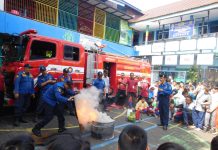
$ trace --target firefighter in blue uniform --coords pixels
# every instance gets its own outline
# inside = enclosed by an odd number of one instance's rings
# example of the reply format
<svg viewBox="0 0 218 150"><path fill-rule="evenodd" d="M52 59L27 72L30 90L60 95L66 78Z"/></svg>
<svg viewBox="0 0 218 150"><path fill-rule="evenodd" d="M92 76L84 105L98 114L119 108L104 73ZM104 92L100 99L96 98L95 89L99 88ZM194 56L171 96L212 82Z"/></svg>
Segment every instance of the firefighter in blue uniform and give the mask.
<svg viewBox="0 0 218 150"><path fill-rule="evenodd" d="M51 86L43 95L43 101L45 102L44 105L45 115L41 121L37 123L33 129L32 130L33 134L34 134L37 136L41 136L41 132L40 129L44 127L46 125L52 120L54 115L56 115L58 119L58 124L59 128L58 132L60 133L66 130L65 127L65 119L63 115L63 107L62 103L65 103L69 101L72 101L75 94L71 87L72 83L72 81L65 81L63 82L59 82ZM71 97L67 98L66 95L71 95Z"/></svg>
<svg viewBox="0 0 218 150"><path fill-rule="evenodd" d="M69 72L68 68L64 68L63 70L63 74L62 75L58 77L58 81L61 82L68 81L72 81L72 78L70 74L69 76ZM75 103L70 101L68 103L67 101L67 106L69 110L70 114L70 115L75 116Z"/></svg>
<svg viewBox="0 0 218 150"><path fill-rule="evenodd" d="M58 81L61 82L68 81L72 81L72 78L69 74L69 72L67 68L66 68L64 69L63 70L63 74L62 75L58 77Z"/></svg>
<svg viewBox="0 0 218 150"><path fill-rule="evenodd" d="M169 106L170 96L172 93L172 89L171 85L167 82L166 81L166 75L160 75L160 84L158 88L158 93L157 98L159 102L160 119L160 123L159 126L163 126L163 130L167 130L169 118Z"/></svg>
<svg viewBox="0 0 218 150"><path fill-rule="evenodd" d="M39 70L41 74L38 78L37 83L37 85L39 89L39 98L38 105L36 111L36 115L34 119L34 121L35 123L38 119L38 115L42 113L43 111L44 101L43 103L42 97L43 93L45 93L48 88L55 83L56 83L56 81L52 75L48 73L47 74L46 67L42 65L39 68Z"/></svg>
<svg viewBox="0 0 218 150"><path fill-rule="evenodd" d="M16 76L15 81L14 95L16 100L15 101L15 115L14 126L19 126L19 122L26 123L28 122L23 119L23 115L30 105L31 95L34 99L35 97L34 86L34 82L33 77L30 73L30 68L32 67L28 64L25 64L24 67L24 71L19 72Z"/></svg>

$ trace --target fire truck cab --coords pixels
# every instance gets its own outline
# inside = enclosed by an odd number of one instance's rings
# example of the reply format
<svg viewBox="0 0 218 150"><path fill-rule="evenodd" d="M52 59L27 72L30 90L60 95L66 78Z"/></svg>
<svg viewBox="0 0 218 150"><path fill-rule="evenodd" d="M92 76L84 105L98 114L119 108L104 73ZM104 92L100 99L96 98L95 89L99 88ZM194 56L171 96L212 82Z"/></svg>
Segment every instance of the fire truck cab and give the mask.
<svg viewBox="0 0 218 150"><path fill-rule="evenodd" d="M19 71L23 70L26 63L30 64L32 67L30 71L34 78L36 82L39 75L39 66L44 65L49 73L53 75L56 79L62 74L64 68L68 68L73 80L73 87L79 89L85 88L87 84L91 84L93 79L95 78L98 71L108 70L110 79L111 88L115 91L117 90L117 80L120 74L123 73L128 77L130 72L132 72L137 76L141 77L144 76L150 81L150 64L143 60L127 57L109 54L97 51L87 52L82 45L75 43L66 41L43 36L38 35L36 30L29 30L24 32L17 36L5 34L0 34L0 39L3 41L2 50L3 61L2 68L5 77L6 95L9 98L13 99L14 77Z"/></svg>

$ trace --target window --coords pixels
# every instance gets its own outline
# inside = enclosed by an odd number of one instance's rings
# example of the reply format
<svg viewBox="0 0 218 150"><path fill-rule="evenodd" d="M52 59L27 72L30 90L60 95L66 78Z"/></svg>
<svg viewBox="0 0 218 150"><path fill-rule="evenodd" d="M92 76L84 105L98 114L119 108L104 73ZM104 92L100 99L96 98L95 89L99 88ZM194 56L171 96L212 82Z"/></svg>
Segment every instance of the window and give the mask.
<svg viewBox="0 0 218 150"><path fill-rule="evenodd" d="M31 49L30 59L32 60L43 59L48 59L56 57L56 45L53 43L41 41L39 41L36 40L32 42Z"/></svg>
<svg viewBox="0 0 218 150"><path fill-rule="evenodd" d="M69 60L75 61L79 61L79 48L66 45L64 47L64 59Z"/></svg>

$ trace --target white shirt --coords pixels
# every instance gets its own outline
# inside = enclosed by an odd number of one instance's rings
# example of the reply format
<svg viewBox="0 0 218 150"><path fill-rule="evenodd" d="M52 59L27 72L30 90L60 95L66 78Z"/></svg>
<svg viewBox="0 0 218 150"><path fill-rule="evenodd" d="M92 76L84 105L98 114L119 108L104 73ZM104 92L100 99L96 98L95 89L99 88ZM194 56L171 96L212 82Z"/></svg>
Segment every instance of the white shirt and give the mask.
<svg viewBox="0 0 218 150"><path fill-rule="evenodd" d="M196 99L196 102L195 107L196 105L195 109L198 111L205 112L205 110L202 106L202 102L203 103L207 100L209 102L211 102L211 95L209 94L199 93Z"/></svg>
<svg viewBox="0 0 218 150"><path fill-rule="evenodd" d="M193 101L192 103L188 104L185 103L183 106L185 108L190 110L194 110L192 109L196 106L195 105Z"/></svg>
<svg viewBox="0 0 218 150"><path fill-rule="evenodd" d="M213 93L215 94L211 94L211 99L212 97L210 108L211 111L214 111L218 106L218 93Z"/></svg>
<svg viewBox="0 0 218 150"><path fill-rule="evenodd" d="M105 90L107 94L109 91L110 84L108 75L107 77L105 77L103 75L102 79L104 80L105 84Z"/></svg>
<svg viewBox="0 0 218 150"><path fill-rule="evenodd" d="M184 106L185 102L185 98L182 94L178 93L175 95L174 94L173 100L174 98L175 106L177 106L183 104Z"/></svg>

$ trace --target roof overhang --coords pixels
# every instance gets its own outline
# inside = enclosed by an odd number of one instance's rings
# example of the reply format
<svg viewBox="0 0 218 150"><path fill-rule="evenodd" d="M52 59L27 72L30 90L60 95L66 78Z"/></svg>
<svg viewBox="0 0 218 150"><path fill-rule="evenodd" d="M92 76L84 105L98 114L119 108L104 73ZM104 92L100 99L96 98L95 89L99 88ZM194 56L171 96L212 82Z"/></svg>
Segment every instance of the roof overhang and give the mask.
<svg viewBox="0 0 218 150"><path fill-rule="evenodd" d="M161 25L165 25L173 23L180 22L182 18L182 21L190 20L190 16L194 16L192 17L197 18L207 17L208 15L208 10L209 12L209 19L210 21L217 20L218 18L218 5L217 3L211 5L199 8L193 9L188 11L180 12L164 16L159 17L146 20L135 23L131 23L130 26L131 27L136 30L141 31L145 31L148 25L150 30L158 29L159 27L159 22Z"/></svg>

